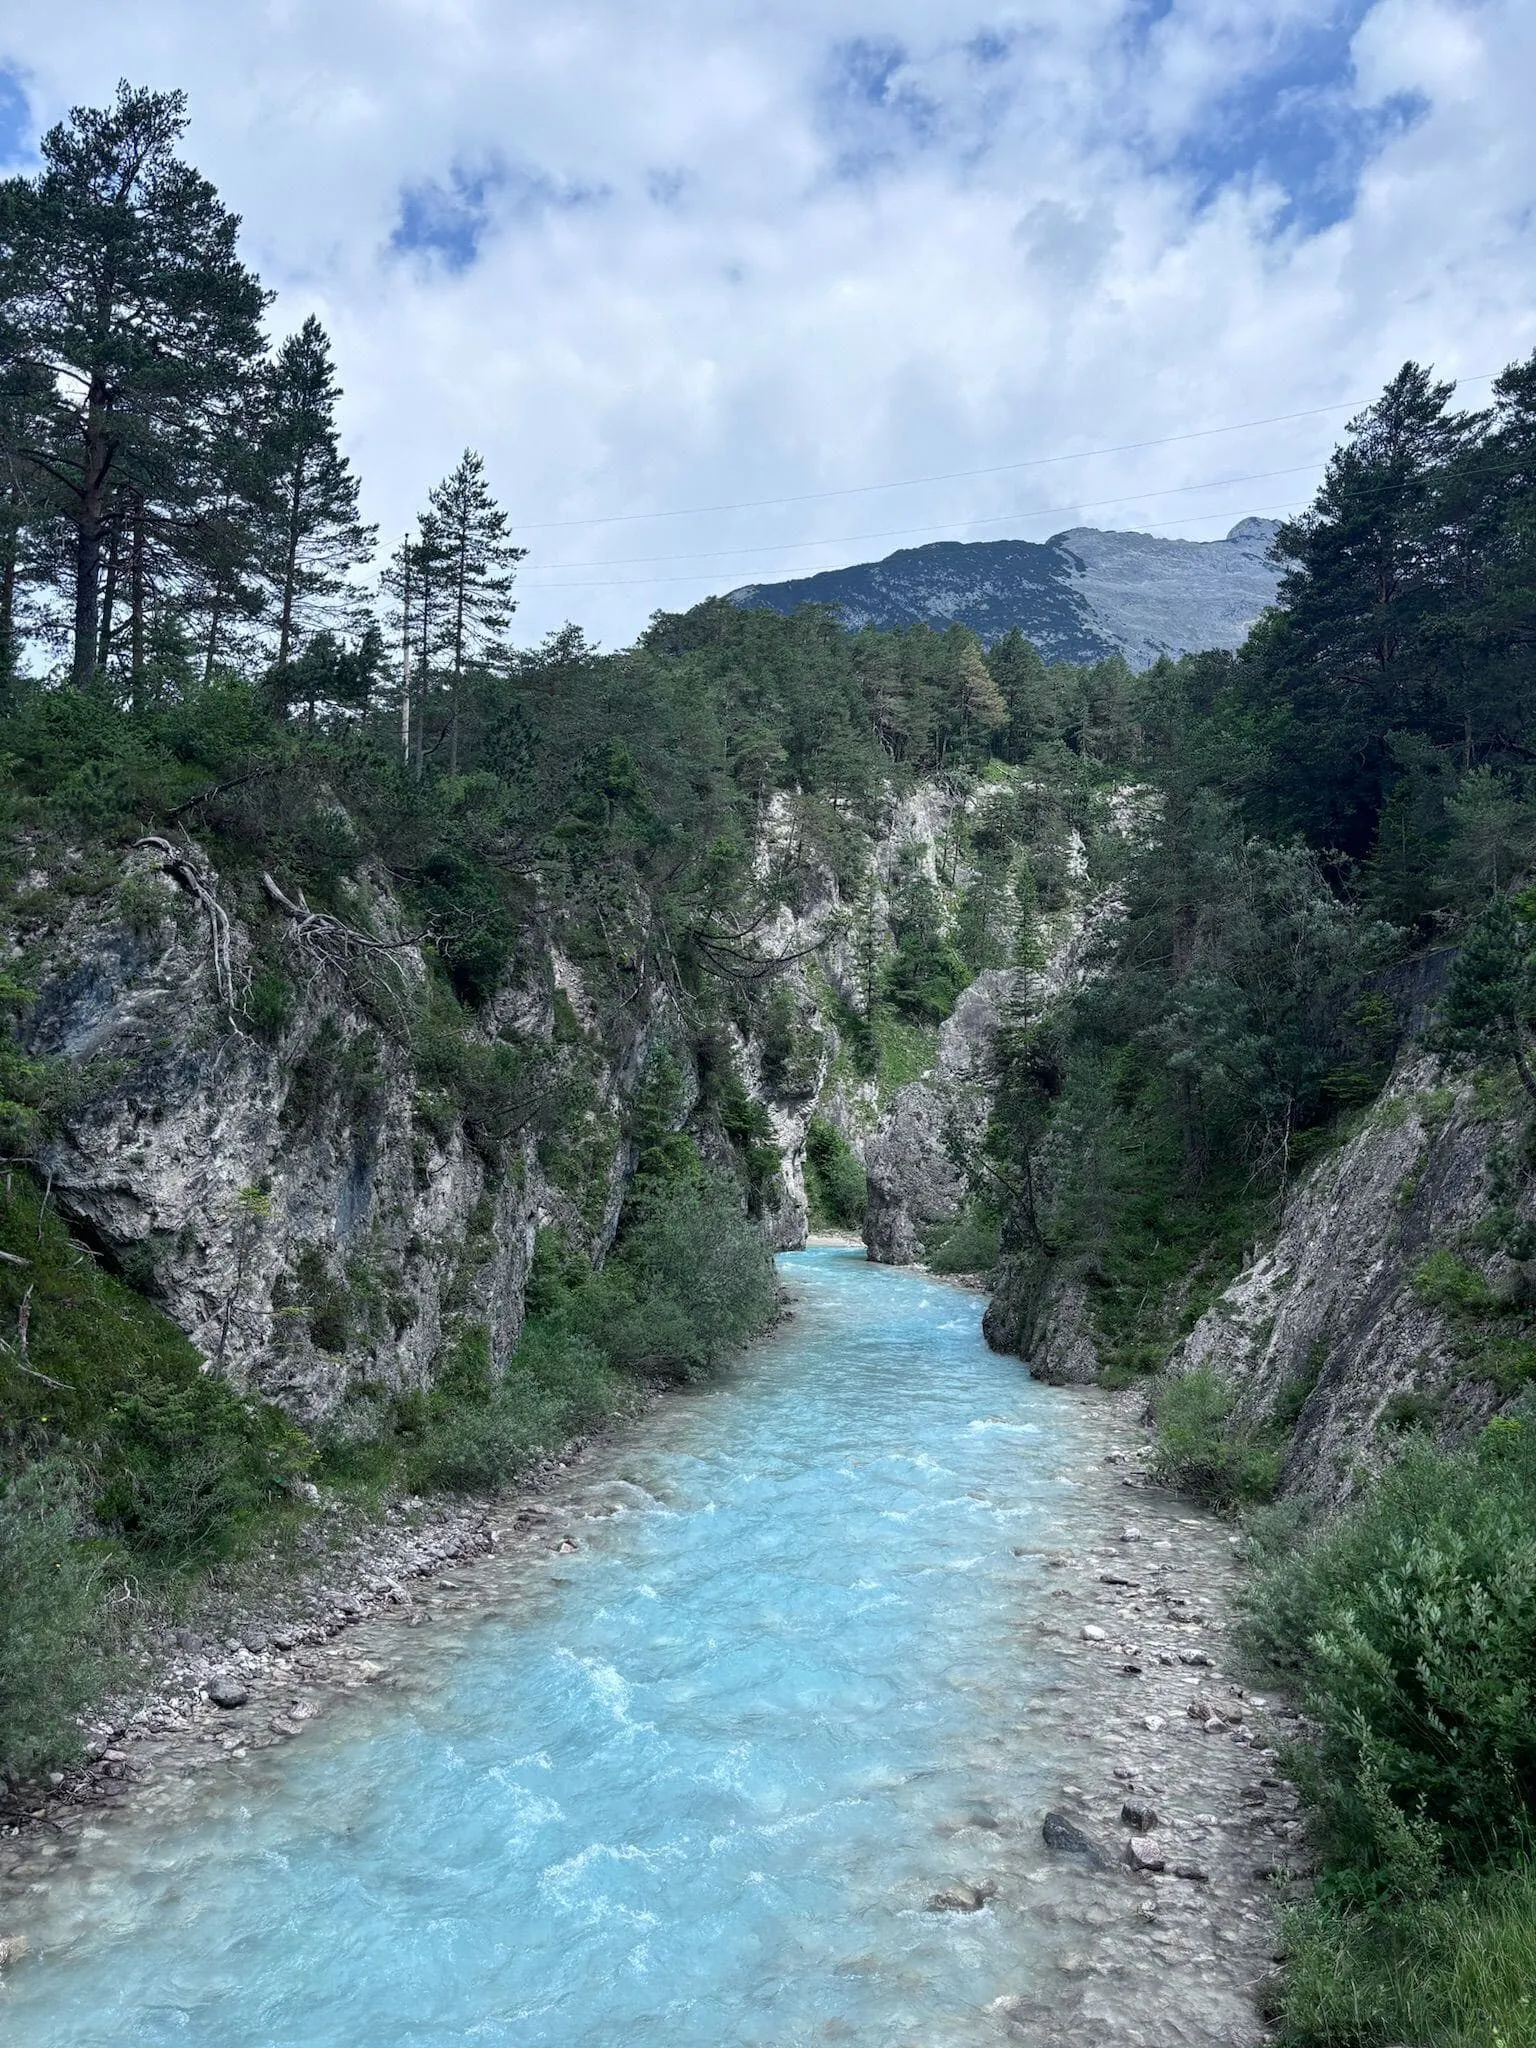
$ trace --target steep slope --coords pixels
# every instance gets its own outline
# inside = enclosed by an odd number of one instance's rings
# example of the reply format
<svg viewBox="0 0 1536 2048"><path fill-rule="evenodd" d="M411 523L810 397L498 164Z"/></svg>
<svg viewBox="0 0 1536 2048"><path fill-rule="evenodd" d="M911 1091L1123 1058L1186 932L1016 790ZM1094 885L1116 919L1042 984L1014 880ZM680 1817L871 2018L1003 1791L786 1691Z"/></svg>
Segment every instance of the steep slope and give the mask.
<svg viewBox="0 0 1536 2048"><path fill-rule="evenodd" d="M1239 522L1222 541L1196 542L1086 528L1069 529L1045 542L940 543L897 551L883 560L779 583L750 585L729 593L737 604L791 613L803 604L832 604L848 627L963 623L988 644L1016 625L1052 660L1090 663L1118 651L1139 671L1164 654L1237 646L1276 591L1279 573L1267 556L1278 523L1253 517Z"/></svg>

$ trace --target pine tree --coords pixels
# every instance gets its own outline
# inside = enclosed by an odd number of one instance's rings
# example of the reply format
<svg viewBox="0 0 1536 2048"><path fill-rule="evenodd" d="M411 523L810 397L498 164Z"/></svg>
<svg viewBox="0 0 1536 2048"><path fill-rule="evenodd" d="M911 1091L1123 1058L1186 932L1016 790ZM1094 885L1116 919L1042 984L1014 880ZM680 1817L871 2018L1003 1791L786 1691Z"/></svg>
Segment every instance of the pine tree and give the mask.
<svg viewBox="0 0 1536 2048"><path fill-rule="evenodd" d="M458 774L464 677L469 668L483 664L515 608L510 593L516 566L527 553L507 540L508 522L488 490L482 457L468 448L454 470L430 495L433 536L440 559L441 610L437 648L444 655L451 693L449 774Z"/></svg>
<svg viewBox="0 0 1536 2048"><path fill-rule="evenodd" d="M340 447L334 408L341 394L332 365L328 337L313 314L281 346L266 375L264 453L270 476L268 574L278 601L276 669L285 670L294 654L297 637L316 600L336 597L349 572L371 554L377 529L362 523L358 514L359 483Z"/></svg>
<svg viewBox="0 0 1536 2048"><path fill-rule="evenodd" d="M130 88L124 81L110 109L77 108L42 139L42 172L0 182L0 360L31 380L40 401L21 446L9 451L44 479L72 535L73 681L86 685L99 665L102 558L116 515L138 520L140 565L144 562L150 527L208 429L210 410L251 376L263 350L259 323L267 296L236 254L238 223L208 182L173 154L186 125L185 95ZM143 606L135 614L142 641Z"/></svg>

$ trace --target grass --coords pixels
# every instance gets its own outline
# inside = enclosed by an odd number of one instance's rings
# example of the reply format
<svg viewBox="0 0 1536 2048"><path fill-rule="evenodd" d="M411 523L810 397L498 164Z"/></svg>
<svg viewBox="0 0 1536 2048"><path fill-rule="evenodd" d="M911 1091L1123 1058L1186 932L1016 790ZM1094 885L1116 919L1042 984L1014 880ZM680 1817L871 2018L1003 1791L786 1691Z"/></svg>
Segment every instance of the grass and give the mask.
<svg viewBox="0 0 1536 2048"><path fill-rule="evenodd" d="M1387 1910L1349 1912L1323 1899L1294 1910L1287 1918L1284 2035L1288 2048L1485 2048L1536 2048L1536 1865L1527 1862L1514 1869L1483 1874L1429 1899L1405 1902Z"/></svg>

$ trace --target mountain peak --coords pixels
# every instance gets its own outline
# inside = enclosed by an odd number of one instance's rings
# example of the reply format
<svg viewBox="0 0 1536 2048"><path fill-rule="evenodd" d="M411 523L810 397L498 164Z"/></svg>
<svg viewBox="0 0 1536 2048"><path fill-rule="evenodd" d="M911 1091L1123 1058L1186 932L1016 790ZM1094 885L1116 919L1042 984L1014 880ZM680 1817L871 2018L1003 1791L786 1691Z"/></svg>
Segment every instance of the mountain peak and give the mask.
<svg viewBox="0 0 1536 2048"><path fill-rule="evenodd" d="M897 551L882 560L781 582L744 586L728 594L738 604L789 613L808 603L831 604L851 629L927 623L939 629L957 621L971 627L987 645L1016 625L1051 659L1088 663L1118 652L1137 670L1165 655L1237 646L1275 593L1280 573L1268 555L1279 522L1251 516L1239 521L1222 540L1202 542L1087 527L1070 528L1044 541L941 542Z"/></svg>

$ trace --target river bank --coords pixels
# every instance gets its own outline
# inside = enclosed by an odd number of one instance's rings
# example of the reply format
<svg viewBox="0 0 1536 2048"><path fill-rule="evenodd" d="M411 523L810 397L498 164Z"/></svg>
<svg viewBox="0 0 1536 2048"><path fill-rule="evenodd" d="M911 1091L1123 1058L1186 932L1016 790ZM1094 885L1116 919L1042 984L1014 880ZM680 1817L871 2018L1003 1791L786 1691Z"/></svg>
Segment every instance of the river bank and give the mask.
<svg viewBox="0 0 1536 2048"><path fill-rule="evenodd" d="M1274 1707L1243 1693L1226 1628L1234 1561L1228 1530L1144 1484L1145 1434L1128 1406L1091 1393L1039 1388L971 1340L947 1402L962 1404L943 1449L913 1414L910 1452L932 1513L960 1521L943 1551L899 1564L916 1501L848 1524L843 1536L868 1563L850 1579L878 1603L939 1573L981 1607L952 1644L930 1643L931 1669L853 1710L859 1736L889 1715L965 1713L926 1765L900 1737L900 1870L889 1870L890 1832L867 1879L871 1898L900 1909L864 1963L918 1939L907 1916L932 1923L919 1976L939 2002L978 1936L997 1973L978 2006L977 2039L1257 2042L1265 2038L1252 2001L1274 1951L1276 1874L1301 1865L1295 1802L1276 1772ZM330 1604L297 1629L277 1625L264 1643L188 1650L165 1704L112 1731L104 1795L6 1842L1 1923L64 1959L90 1931L66 1909L50 1918L46 1895L103 1883L149 1851L175 1861L221 1811L261 1831L297 1783L285 1746L303 1778L366 1745L465 1674L488 1627L520 1658L534 1655L522 1617L551 1605L577 1658L591 1575L627 1601L657 1574L622 1562L634 1542L675 1544L680 1573L719 1572L713 1479L681 1528L669 1500L722 1430L776 1397L772 1382L811 1331L792 1322L724 1386L663 1404L648 1424L540 1474L536 1493L435 1520L425 1507L397 1528L353 1590L332 1580ZM834 1440L783 1469L770 1498L792 1508L796 1490L842 1470L841 1498L871 1456L886 1461L908 1430L853 1411ZM974 1296L861 1268L838 1281L872 1306L926 1302L914 1335L952 1347L980 1316ZM877 1628L858 1698L901 1644ZM827 1710L819 1680L789 1715L810 1730ZM828 1559L795 1551L788 1585L825 1573ZM201 1698L223 1675L248 1697L227 1709ZM738 1539L754 1547L773 1535L756 1509ZM617 1654L602 1689L639 1682ZM747 1434L740 1449L773 1462L783 1454ZM802 1688L801 1650L783 1668L783 1682ZM836 1856L841 1889L861 1850ZM1014 1505L1020 1457L1035 1475ZM623 1730L656 1720L625 1708Z"/></svg>

